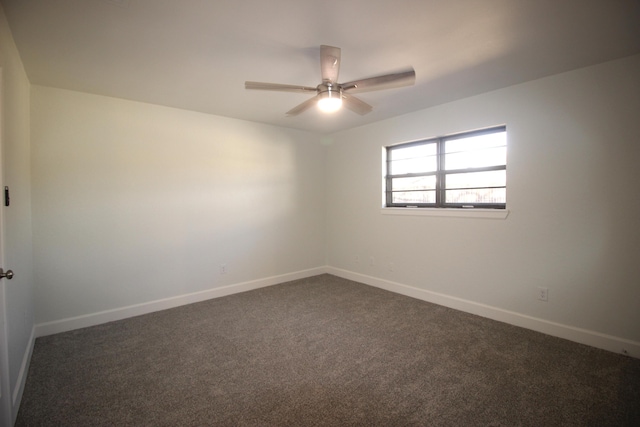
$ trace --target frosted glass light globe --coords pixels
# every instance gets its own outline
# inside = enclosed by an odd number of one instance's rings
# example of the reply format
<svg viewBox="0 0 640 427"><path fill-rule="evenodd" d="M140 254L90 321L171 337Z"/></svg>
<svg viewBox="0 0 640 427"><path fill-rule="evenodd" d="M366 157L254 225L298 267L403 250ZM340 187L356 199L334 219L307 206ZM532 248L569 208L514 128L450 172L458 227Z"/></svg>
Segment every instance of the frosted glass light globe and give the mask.
<svg viewBox="0 0 640 427"><path fill-rule="evenodd" d="M336 111L340 109L342 104L342 99L340 95L334 93L333 96L327 96L319 99L317 103L319 109L323 112L327 113L331 113Z"/></svg>

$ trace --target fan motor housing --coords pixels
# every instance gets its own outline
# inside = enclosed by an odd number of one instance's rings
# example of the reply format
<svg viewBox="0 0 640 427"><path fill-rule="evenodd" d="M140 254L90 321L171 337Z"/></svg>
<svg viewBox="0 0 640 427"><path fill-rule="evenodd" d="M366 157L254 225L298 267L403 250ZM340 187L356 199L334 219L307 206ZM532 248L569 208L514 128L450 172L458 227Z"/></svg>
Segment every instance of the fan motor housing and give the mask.
<svg viewBox="0 0 640 427"><path fill-rule="evenodd" d="M317 86L318 95L322 95L322 97L333 98L342 98L342 89L339 85L335 85L327 82L328 83L322 83Z"/></svg>

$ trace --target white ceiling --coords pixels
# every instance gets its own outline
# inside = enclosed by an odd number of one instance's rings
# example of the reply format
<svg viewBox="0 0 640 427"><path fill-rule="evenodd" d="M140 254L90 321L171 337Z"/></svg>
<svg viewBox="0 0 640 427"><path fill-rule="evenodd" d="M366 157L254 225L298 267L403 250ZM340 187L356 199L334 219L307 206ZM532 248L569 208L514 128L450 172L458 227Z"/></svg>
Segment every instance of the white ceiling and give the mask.
<svg viewBox="0 0 640 427"><path fill-rule="evenodd" d="M36 84L128 99L322 133L330 133L526 81L630 55L640 53L640 0L156 0L1 0L30 81ZM365 93L358 96L375 108L371 114L360 116L346 109L327 116L313 109L293 118L283 114L309 97L303 94L244 90L244 80L316 86L320 82L319 47L322 43L342 48L341 82L388 73L412 65L416 71L416 86Z"/></svg>

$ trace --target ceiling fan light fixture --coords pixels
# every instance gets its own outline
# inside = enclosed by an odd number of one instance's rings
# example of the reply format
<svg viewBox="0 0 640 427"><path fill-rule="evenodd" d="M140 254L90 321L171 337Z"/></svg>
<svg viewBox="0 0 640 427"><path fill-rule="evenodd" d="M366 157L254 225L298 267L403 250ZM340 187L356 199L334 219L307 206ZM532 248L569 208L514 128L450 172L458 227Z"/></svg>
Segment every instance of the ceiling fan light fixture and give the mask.
<svg viewBox="0 0 640 427"><path fill-rule="evenodd" d="M315 95L286 112L286 116L296 116L316 105L323 113L332 113L338 111L343 106L357 114L364 115L372 111L372 106L352 95L351 91L372 91L413 85L415 81L415 72L412 68L399 72L388 74L342 83L338 83L341 53L340 48L324 45L320 46L320 59L322 83L314 87L296 85L245 81L245 89L252 89L304 93L314 93Z"/></svg>
<svg viewBox="0 0 640 427"><path fill-rule="evenodd" d="M325 113L332 113L337 111L341 108L342 104L342 96L341 91L334 91L329 88L325 91L320 92L319 97L317 104L320 110Z"/></svg>

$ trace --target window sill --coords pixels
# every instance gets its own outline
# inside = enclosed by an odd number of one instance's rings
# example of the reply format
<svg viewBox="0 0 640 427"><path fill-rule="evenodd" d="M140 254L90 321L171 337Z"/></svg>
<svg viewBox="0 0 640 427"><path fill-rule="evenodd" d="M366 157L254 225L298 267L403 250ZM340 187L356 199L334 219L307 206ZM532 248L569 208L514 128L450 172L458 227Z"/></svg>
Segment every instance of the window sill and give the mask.
<svg viewBox="0 0 640 427"><path fill-rule="evenodd" d="M391 208L383 207L380 213L387 215L421 216L442 217L471 218L494 219L506 219L510 212L508 209L457 209L435 208Z"/></svg>

